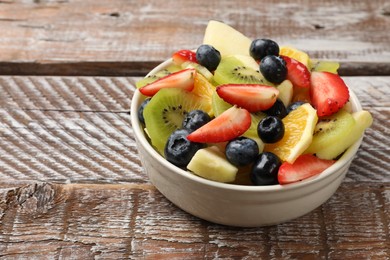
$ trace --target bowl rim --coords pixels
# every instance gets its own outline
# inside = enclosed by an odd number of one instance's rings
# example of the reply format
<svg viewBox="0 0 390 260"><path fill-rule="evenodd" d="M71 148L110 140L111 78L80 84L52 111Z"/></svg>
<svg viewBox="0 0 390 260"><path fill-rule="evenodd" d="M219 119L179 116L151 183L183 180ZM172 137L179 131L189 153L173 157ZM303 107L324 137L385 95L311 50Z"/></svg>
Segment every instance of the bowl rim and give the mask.
<svg viewBox="0 0 390 260"><path fill-rule="evenodd" d="M301 181L284 185L279 184L266 186L246 185L228 183L224 183L206 179L190 172L182 169L170 163L166 160L156 151L146 138L141 124L138 119L137 112L142 100L145 98L136 88L134 94L131 100L130 117L131 115L131 124L136 138L143 147L149 154L154 159L175 174L179 174L183 177L191 180L211 187L228 190L252 192L276 192L299 189L321 181L329 177L337 172L341 172L340 170L351 161L353 160L362 142L363 136L345 151L341 157L331 166L321 173ZM362 110L360 102L349 86L348 86L350 97L354 112ZM157 66L144 77L151 75L162 69L163 69L172 64L172 59L168 59Z"/></svg>

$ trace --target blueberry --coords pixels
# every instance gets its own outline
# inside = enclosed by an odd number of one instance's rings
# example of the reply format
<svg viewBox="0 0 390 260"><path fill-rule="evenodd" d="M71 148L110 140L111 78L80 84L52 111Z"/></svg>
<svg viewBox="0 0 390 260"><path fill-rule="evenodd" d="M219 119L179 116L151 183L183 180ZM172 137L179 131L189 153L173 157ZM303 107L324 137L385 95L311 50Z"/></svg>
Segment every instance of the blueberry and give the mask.
<svg viewBox="0 0 390 260"><path fill-rule="evenodd" d="M276 116L282 119L287 115L287 110L283 102L279 99L277 99L271 108L268 109L263 111L265 113L270 116Z"/></svg>
<svg viewBox="0 0 390 260"><path fill-rule="evenodd" d="M182 125L182 127L190 132L192 132L207 123L211 120L209 115L205 112L201 110L192 110L185 116Z"/></svg>
<svg viewBox="0 0 390 260"><path fill-rule="evenodd" d="M196 52L196 58L199 64L205 67L210 71L214 71L218 66L221 60L221 56L219 51L214 48L213 46L205 44L204 44L200 46L199 47Z"/></svg>
<svg viewBox="0 0 390 260"><path fill-rule="evenodd" d="M204 147L204 144L192 142L187 139L187 135L189 134L188 130L182 129L173 132L169 137L164 150L164 154L166 159L173 164L179 167L185 167L190 161L196 152L200 149Z"/></svg>
<svg viewBox="0 0 390 260"><path fill-rule="evenodd" d="M239 137L237 138L232 140L228 142L226 146L225 153L227 158L229 162L236 166L243 166L247 165L251 163L256 159L258 154L259 154L259 148L256 142L252 139L244 137Z"/></svg>
<svg viewBox="0 0 390 260"><path fill-rule="evenodd" d="M149 102L150 102L151 98L148 98L144 100L141 104L138 110L138 117L139 121L143 124L145 124L145 120L143 114L144 109Z"/></svg>
<svg viewBox="0 0 390 260"><path fill-rule="evenodd" d="M268 39L256 39L254 40L253 40L250 46L250 54L255 60L260 61L266 56L269 55L275 55L275 56L279 55L279 47L277 43L272 40Z"/></svg>
<svg viewBox="0 0 390 260"><path fill-rule="evenodd" d="M274 154L270 152L264 152L259 154L257 158L252 167L250 175L252 183L255 185L271 185L278 184L278 180L277 176L279 168L281 164L281 160Z"/></svg>
<svg viewBox="0 0 390 260"><path fill-rule="evenodd" d="M287 108L287 113L289 113L294 110L298 108L300 106L306 103L307 102L301 101L297 101L295 102L294 102L290 104L289 105Z"/></svg>
<svg viewBox="0 0 390 260"><path fill-rule="evenodd" d="M260 70L265 79L273 83L278 84L279 84L285 80L287 76L287 70L286 63L282 57L274 55L268 55L263 58L260 63Z"/></svg>
<svg viewBox="0 0 390 260"><path fill-rule="evenodd" d="M260 121L257 128L257 132L261 140L265 143L274 143L278 141L283 138L285 130L284 125L281 119L277 117L273 116L267 116Z"/></svg>

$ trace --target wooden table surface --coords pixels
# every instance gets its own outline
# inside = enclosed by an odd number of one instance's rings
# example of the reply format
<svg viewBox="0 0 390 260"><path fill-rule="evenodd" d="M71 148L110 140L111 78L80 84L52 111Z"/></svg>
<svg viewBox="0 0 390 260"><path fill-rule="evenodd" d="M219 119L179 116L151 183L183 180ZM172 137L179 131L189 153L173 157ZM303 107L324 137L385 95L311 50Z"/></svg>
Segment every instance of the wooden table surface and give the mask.
<svg viewBox="0 0 390 260"><path fill-rule="evenodd" d="M390 3L384 0L344 1L329 0L319 1L289 0L258 2L248 1L172 1L86 0L22 1L2 0L0 6L0 259L390 259L390 131ZM314 58L341 61L340 73L361 101L363 107L374 115L374 125L367 131L361 147L342 185L326 203L307 215L279 225L259 228L236 228L213 224L187 214L170 203L150 183L140 163L129 116L129 109L136 81L155 65L168 58L174 51L184 48L196 48L202 41L204 31L209 19L222 20L252 38L265 37L274 39L281 44L291 44L307 52Z"/></svg>

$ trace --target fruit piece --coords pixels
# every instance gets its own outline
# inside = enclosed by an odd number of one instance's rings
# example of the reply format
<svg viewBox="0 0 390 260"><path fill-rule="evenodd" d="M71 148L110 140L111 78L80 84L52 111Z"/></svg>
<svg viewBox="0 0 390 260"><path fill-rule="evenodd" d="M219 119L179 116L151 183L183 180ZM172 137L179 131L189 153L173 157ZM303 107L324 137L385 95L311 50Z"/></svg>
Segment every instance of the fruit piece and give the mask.
<svg viewBox="0 0 390 260"><path fill-rule="evenodd" d="M186 114L186 115L183 120L182 127L182 128L187 130L190 132L192 132L199 128L210 121L211 119L209 115L205 112L201 110L193 110Z"/></svg>
<svg viewBox="0 0 390 260"><path fill-rule="evenodd" d="M189 133L187 129L180 129L174 131L169 137L164 150L164 155L167 160L173 164L179 167L184 167L188 164L195 154L199 149L204 148L204 144L192 142L186 138Z"/></svg>
<svg viewBox="0 0 390 260"><path fill-rule="evenodd" d="M256 39L254 40L253 40L250 46L250 54L255 60L260 61L266 56L269 55L273 55L278 56L279 54L279 47L277 43L272 40L268 39Z"/></svg>
<svg viewBox="0 0 390 260"><path fill-rule="evenodd" d="M175 64L179 66L181 66L183 63L188 61L197 63L196 54L194 51L183 49L185 50L180 50L176 52L172 55L172 59Z"/></svg>
<svg viewBox="0 0 390 260"><path fill-rule="evenodd" d="M249 48L252 42L249 38L245 36L240 32L228 25L219 21L211 20L208 24L206 28L204 37L203 44L208 44L214 46L220 53L222 57L230 55L235 55L237 54L249 56Z"/></svg>
<svg viewBox="0 0 390 260"><path fill-rule="evenodd" d="M295 182L300 181L321 173L335 163L337 161L331 160L326 160L318 158L316 156L305 154L307 155L302 155L297 158L293 164L286 162L281 165L278 172L278 180L279 184L286 184Z"/></svg>
<svg viewBox="0 0 390 260"><path fill-rule="evenodd" d="M263 119L262 119L258 125L257 131L260 138L264 143L274 143L282 139L283 136L285 131L284 126L284 125L281 119L275 116L268 116Z"/></svg>
<svg viewBox="0 0 390 260"><path fill-rule="evenodd" d="M185 61L185 62L181 64L182 69L187 69L191 68L196 69L197 73L197 75L200 74L208 80L211 80L213 76L213 75L208 69L201 65L195 62L187 61Z"/></svg>
<svg viewBox="0 0 390 260"><path fill-rule="evenodd" d="M212 105L212 96L214 92L215 94L215 87L202 75L198 73L195 76L194 83L194 87L192 91L193 94L202 98L203 102L205 106L203 111L207 112L210 116L214 116L214 113Z"/></svg>
<svg viewBox="0 0 390 260"><path fill-rule="evenodd" d="M204 110L207 105L200 97L181 89L175 89L162 89L155 95L154 95L149 103L145 108L143 113L145 120L145 125L151 140L152 145L163 155L164 153L164 148L168 138L174 130L181 128L184 116L190 111L197 109Z"/></svg>
<svg viewBox="0 0 390 260"><path fill-rule="evenodd" d="M279 158L274 154L269 152L262 152L258 157L252 167L250 175L252 183L255 185L273 185L278 184L277 175L278 177L278 172L281 162Z"/></svg>
<svg viewBox="0 0 390 260"><path fill-rule="evenodd" d="M311 71L317 71L322 72L320 71L333 73L335 74L338 74L338 70L340 66L340 64L339 63L334 61L318 60L310 60Z"/></svg>
<svg viewBox="0 0 390 260"><path fill-rule="evenodd" d="M145 124L145 122L143 114L144 109L149 102L150 102L151 98L146 98L141 104L138 110L138 115L137 113L139 121L143 124Z"/></svg>
<svg viewBox="0 0 390 260"><path fill-rule="evenodd" d="M288 46L281 46L280 49L279 55L286 56L287 56L298 61L307 67L308 67L309 63L309 55L304 52L292 47Z"/></svg>
<svg viewBox="0 0 390 260"><path fill-rule="evenodd" d="M279 89L269 86L265 85L253 84L224 84L226 85L221 85L216 88L217 94L224 100L229 103L246 109L250 112L256 112L261 110L265 110L271 107L275 102L279 93Z"/></svg>
<svg viewBox="0 0 390 260"><path fill-rule="evenodd" d="M324 159L335 159L354 143L363 135L365 129L371 125L373 121L371 114L367 111L360 111L351 114L343 109L332 116L321 118L316 127L315 130L312 143L304 153L314 154L318 157Z"/></svg>
<svg viewBox="0 0 390 260"><path fill-rule="evenodd" d="M308 102L298 101L297 101L292 103L285 109L287 110L287 114L296 109L300 106Z"/></svg>
<svg viewBox="0 0 390 260"><path fill-rule="evenodd" d="M221 60L221 55L219 51L212 46L207 44L201 44L203 45L199 46L196 52L196 58L199 64L200 64L206 68L210 71L214 71L217 67L219 64Z"/></svg>
<svg viewBox="0 0 390 260"><path fill-rule="evenodd" d="M280 118L280 119L284 118L287 114L287 112L286 108L283 103L280 99L277 99L273 105L268 109L263 111L266 115L271 116L276 116Z"/></svg>
<svg viewBox="0 0 390 260"><path fill-rule="evenodd" d="M263 76L269 81L276 84L279 84L285 80L287 75L287 71L286 62L281 57L273 55L268 55L261 60L260 65L260 71Z"/></svg>
<svg viewBox="0 0 390 260"><path fill-rule="evenodd" d="M249 164L253 162L257 157L259 153L259 148L256 142L250 138L244 137L238 137L228 142L225 149L225 153L227 160L231 163L236 166L244 166Z"/></svg>
<svg viewBox="0 0 390 260"><path fill-rule="evenodd" d="M282 139L276 143L270 144L265 145L264 151L272 152L278 156L282 161L286 161L291 163L308 148L311 143L314 129L318 119L315 109L311 105L307 103L290 112L287 116L282 119L285 129L285 133Z"/></svg>
<svg viewBox="0 0 390 260"><path fill-rule="evenodd" d="M256 84L273 85L264 79L263 75L259 71L259 66L252 57L248 56L240 56L236 55L232 56L223 57L219 65L215 71L213 79L218 85L225 84Z"/></svg>
<svg viewBox="0 0 390 260"><path fill-rule="evenodd" d="M181 67L176 65L171 65L166 68L159 71L154 74L146 76L146 77L136 82L136 87L137 89L142 87L155 81L172 73L177 71L181 70Z"/></svg>
<svg viewBox="0 0 390 260"><path fill-rule="evenodd" d="M311 82L310 95L311 103L317 111L318 116L327 116L337 112L341 108L345 105L349 98L349 92L347 87L343 80L336 74L331 73L327 72L312 72L311 77Z"/></svg>
<svg viewBox="0 0 390 260"><path fill-rule="evenodd" d="M305 65L298 61L287 56L281 56L285 61L286 62L287 70L287 79L291 81L294 87L303 88L309 88L310 86L310 72Z"/></svg>
<svg viewBox="0 0 390 260"><path fill-rule="evenodd" d="M228 141L241 135L249 128L251 124L251 120L250 113L245 109L240 108L233 106L206 124L190 134L187 138L191 141L195 142L206 143L214 143Z"/></svg>
<svg viewBox="0 0 390 260"><path fill-rule="evenodd" d="M196 75L196 69L185 69L168 75L140 88L139 91L144 95L148 96L152 96L156 94L160 89L167 88L177 88L184 89L188 91L192 90L194 86L194 79Z"/></svg>
<svg viewBox="0 0 390 260"><path fill-rule="evenodd" d="M284 80L282 83L277 86L278 91L279 89L279 94L278 98L282 101L285 107L286 107L291 103L293 95L293 87L292 83L288 80Z"/></svg>
<svg viewBox="0 0 390 260"><path fill-rule="evenodd" d="M235 166L228 162L223 153L216 147L212 146L198 150L193 157L187 166L187 169L191 171L195 174L204 178L207 179L219 182L232 182L235 180L238 169Z"/></svg>

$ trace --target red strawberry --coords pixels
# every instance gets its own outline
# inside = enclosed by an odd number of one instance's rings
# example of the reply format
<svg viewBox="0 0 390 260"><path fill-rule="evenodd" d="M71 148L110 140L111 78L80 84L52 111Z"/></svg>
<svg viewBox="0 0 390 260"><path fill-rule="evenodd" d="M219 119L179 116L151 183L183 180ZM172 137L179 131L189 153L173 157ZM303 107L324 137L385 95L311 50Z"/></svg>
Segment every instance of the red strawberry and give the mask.
<svg viewBox="0 0 390 260"><path fill-rule="evenodd" d="M329 160L321 159L313 155L305 154L306 155L301 155L297 158L293 164L285 162L281 165L278 171L278 180L279 184L286 184L295 182L300 181L318 174L322 172L336 162L335 160Z"/></svg>
<svg viewBox="0 0 390 260"><path fill-rule="evenodd" d="M234 106L225 111L221 114L209 122L188 135L187 139L194 142L205 143L215 143L228 141L241 135L250 127L251 123L251 118L250 113L245 109Z"/></svg>
<svg viewBox="0 0 390 260"><path fill-rule="evenodd" d="M290 80L293 85L294 86L300 88L309 88L310 86L310 72L304 64L294 59L287 56L280 56L285 60L288 72L287 73L287 79Z"/></svg>
<svg viewBox="0 0 390 260"><path fill-rule="evenodd" d="M196 70L192 68L186 69L170 74L155 81L140 88L139 91L144 95L148 96L152 96L157 93L160 89L165 88L181 88L191 92L194 86L194 79L196 74Z"/></svg>
<svg viewBox="0 0 390 260"><path fill-rule="evenodd" d="M221 85L217 87L216 91L221 98L225 101L229 103L246 109L250 112L255 112L268 109L274 104L279 94L279 90L277 88L269 86L256 84L227 84L225 85Z"/></svg>
<svg viewBox="0 0 390 260"><path fill-rule="evenodd" d="M327 72L312 72L311 77L311 82L310 95L311 103L317 111L317 116L327 116L335 113L341 108L345 105L349 98L349 92L348 88L344 82L339 75Z"/></svg>
<svg viewBox="0 0 390 260"><path fill-rule="evenodd" d="M173 62L177 65L180 65L185 62L187 61L196 62L197 64L196 54L194 51L188 50L180 50L176 52L172 55Z"/></svg>

